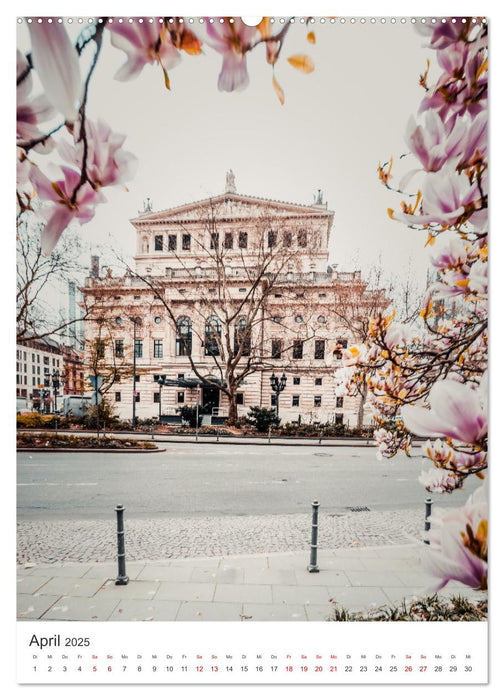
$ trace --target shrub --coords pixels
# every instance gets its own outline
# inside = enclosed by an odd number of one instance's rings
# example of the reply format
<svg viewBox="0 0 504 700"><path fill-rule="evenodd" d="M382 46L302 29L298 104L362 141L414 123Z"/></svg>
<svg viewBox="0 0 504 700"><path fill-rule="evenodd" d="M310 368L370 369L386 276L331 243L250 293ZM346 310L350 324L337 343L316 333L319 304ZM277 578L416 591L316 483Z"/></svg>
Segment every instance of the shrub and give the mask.
<svg viewBox="0 0 504 700"><path fill-rule="evenodd" d="M189 405L185 405L178 408L177 407L176 412L180 414L183 420L188 423L191 428L196 428L196 406ZM201 425L202 419L202 414L203 408L200 404L198 407L198 427L202 426Z"/></svg>
<svg viewBox="0 0 504 700"><path fill-rule="evenodd" d="M258 432L262 433L267 432L271 428L279 428L280 420L276 415L275 409L262 408L258 406L255 406L250 408L245 420L250 425L254 427Z"/></svg>

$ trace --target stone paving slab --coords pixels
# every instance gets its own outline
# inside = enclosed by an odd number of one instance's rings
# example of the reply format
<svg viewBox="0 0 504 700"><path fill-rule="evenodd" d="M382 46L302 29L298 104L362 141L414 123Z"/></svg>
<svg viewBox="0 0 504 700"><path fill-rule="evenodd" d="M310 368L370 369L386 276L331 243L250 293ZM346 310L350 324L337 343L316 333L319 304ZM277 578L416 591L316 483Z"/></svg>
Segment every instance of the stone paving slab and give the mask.
<svg viewBox="0 0 504 700"><path fill-rule="evenodd" d="M89 597L95 594L100 587L100 581L93 579L76 578L64 577L53 577L37 591L42 594L66 595L76 597Z"/></svg>
<svg viewBox="0 0 504 700"><path fill-rule="evenodd" d="M214 600L222 602L226 601L246 603L272 603L272 586L261 584L254 585L250 584L237 585L229 584L217 584L215 592Z"/></svg>
<svg viewBox="0 0 504 700"><path fill-rule="evenodd" d="M322 585L304 586L284 586L272 585L273 602L283 604L296 604L306 605L314 603L329 603L330 595L327 587Z"/></svg>
<svg viewBox="0 0 504 700"><path fill-rule="evenodd" d="M161 582L155 595L156 600L165 599L184 601L191 601L195 600L202 601L213 601L216 585L207 583L189 583Z"/></svg>
<svg viewBox="0 0 504 700"><path fill-rule="evenodd" d="M33 620L41 618L43 614L47 611L59 600L59 596L53 595L29 595L21 593L17 597L17 616L18 620Z"/></svg>
<svg viewBox="0 0 504 700"><path fill-rule="evenodd" d="M40 619L44 620L77 621L100 621L108 619L119 603L116 599L107 600L103 599L80 597L82 598L62 596Z"/></svg>
<svg viewBox="0 0 504 700"><path fill-rule="evenodd" d="M145 599L149 600L153 598L162 584L155 581L144 581L130 580L127 585L116 585L114 580L108 580L98 590L94 597L97 599L115 600L128 599Z"/></svg>
<svg viewBox="0 0 504 700"><path fill-rule="evenodd" d="M242 609L243 607L241 603L227 602L209 602L201 601L199 602L185 602L181 604L176 617L176 621L236 621L238 622L242 620Z"/></svg>
<svg viewBox="0 0 504 700"><path fill-rule="evenodd" d="M129 600L120 600L107 619L111 621L175 621L181 605L179 601L150 600L146 601L142 600L131 599Z"/></svg>
<svg viewBox="0 0 504 700"><path fill-rule="evenodd" d="M42 576L44 575L36 576L22 576L18 575L17 580L17 592L27 594L33 594L37 592L40 588L51 580L51 576Z"/></svg>
<svg viewBox="0 0 504 700"><path fill-rule="evenodd" d="M308 619L304 605L294 604L286 604L282 605L270 604L244 604L243 609L243 617L248 621L305 621Z"/></svg>

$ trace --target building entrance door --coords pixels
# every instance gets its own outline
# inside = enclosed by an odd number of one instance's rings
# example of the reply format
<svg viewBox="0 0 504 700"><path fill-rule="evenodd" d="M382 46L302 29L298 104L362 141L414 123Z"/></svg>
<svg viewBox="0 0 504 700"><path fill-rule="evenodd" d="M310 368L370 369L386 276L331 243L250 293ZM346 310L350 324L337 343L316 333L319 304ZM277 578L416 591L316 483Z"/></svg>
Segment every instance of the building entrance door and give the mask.
<svg viewBox="0 0 504 700"><path fill-rule="evenodd" d="M202 389L202 398L203 414L214 414L213 408L219 409L220 391L218 388L203 386ZM215 410L215 415L217 412Z"/></svg>

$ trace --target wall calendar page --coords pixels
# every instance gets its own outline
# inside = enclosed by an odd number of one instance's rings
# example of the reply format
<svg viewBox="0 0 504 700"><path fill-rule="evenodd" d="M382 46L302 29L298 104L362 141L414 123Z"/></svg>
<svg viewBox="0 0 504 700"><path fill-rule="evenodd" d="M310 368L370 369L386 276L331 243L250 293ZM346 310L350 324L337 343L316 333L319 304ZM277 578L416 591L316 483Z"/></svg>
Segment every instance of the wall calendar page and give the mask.
<svg viewBox="0 0 504 700"><path fill-rule="evenodd" d="M16 406L17 433L16 624L17 688L20 692L89 686L188 686L300 686L487 686L488 670L488 52L489 20L483 16L161 16L128 15L17 16L16 25Z"/></svg>

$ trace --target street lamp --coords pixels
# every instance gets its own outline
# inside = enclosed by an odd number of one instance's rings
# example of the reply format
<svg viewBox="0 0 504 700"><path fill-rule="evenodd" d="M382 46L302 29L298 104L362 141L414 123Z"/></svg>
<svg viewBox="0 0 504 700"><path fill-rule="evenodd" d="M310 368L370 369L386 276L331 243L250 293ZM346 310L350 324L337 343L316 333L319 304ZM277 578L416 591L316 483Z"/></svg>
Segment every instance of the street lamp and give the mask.
<svg viewBox="0 0 504 700"><path fill-rule="evenodd" d="M162 388L165 384L166 386L166 380L167 376L168 375L165 374L161 375L154 375L154 380L158 383L159 387L159 420L161 423L162 407L161 403L162 395Z"/></svg>
<svg viewBox="0 0 504 700"><path fill-rule="evenodd" d="M60 375L58 370L57 370L53 372L52 377L52 384L54 391L54 408L55 414L57 411L57 402L58 390L60 386Z"/></svg>
<svg viewBox="0 0 504 700"><path fill-rule="evenodd" d="M281 392L285 389L287 380L285 373L279 378L273 373L270 378L270 383L272 391L276 393L276 417L279 418L279 396Z"/></svg>

